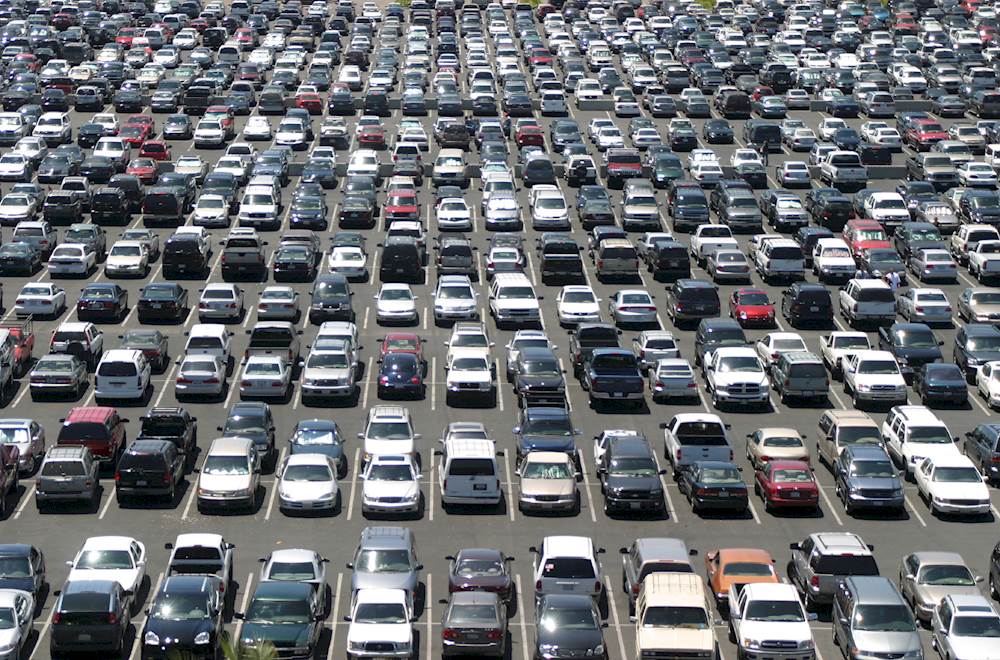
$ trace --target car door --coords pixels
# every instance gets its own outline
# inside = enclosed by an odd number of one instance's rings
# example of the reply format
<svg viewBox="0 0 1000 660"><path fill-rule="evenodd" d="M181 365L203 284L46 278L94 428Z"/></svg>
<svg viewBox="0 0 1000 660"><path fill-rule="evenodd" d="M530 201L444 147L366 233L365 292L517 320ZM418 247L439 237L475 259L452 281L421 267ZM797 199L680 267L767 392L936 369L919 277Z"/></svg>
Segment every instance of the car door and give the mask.
<svg viewBox="0 0 1000 660"><path fill-rule="evenodd" d="M806 593L808 589L807 585L810 570L809 559L812 553L814 546L813 538L809 537L802 542L797 549L792 551L792 560L794 567L794 579L798 582L797 587L802 594Z"/></svg>
<svg viewBox="0 0 1000 660"><path fill-rule="evenodd" d="M930 498L930 483L934 468L931 459L924 459L914 471L914 479L920 492Z"/></svg>

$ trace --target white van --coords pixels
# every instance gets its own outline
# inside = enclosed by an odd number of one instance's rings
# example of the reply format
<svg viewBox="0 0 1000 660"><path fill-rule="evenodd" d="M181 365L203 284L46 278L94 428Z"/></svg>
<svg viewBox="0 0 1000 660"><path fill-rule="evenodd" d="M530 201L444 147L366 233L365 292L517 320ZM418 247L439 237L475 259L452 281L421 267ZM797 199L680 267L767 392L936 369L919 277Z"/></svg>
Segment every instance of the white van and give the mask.
<svg viewBox="0 0 1000 660"><path fill-rule="evenodd" d="M496 459L496 451L494 441L487 439L449 439L443 444L443 448L436 453L440 453L439 481L442 504L446 507L451 504L466 505L482 504L497 505L501 498L500 474Z"/></svg>
<svg viewBox="0 0 1000 660"><path fill-rule="evenodd" d="M523 325L540 323L540 310L539 301L530 280L522 273L497 273L490 284L490 293L489 300L490 312L498 326L505 323Z"/></svg>
<svg viewBox="0 0 1000 660"><path fill-rule="evenodd" d="M95 399L99 402L103 400L115 401L126 400L139 400L143 398L150 384L151 368L143 352L136 349L112 349L104 353L97 367L95 375Z"/></svg>

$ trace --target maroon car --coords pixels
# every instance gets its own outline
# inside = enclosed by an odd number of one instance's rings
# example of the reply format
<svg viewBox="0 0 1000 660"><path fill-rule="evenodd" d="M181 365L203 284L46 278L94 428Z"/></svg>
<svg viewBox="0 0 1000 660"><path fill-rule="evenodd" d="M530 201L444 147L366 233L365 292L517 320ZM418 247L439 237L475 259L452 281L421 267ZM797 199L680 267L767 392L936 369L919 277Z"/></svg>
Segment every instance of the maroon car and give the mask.
<svg viewBox="0 0 1000 660"><path fill-rule="evenodd" d="M448 556L449 563L449 592L470 591L484 591L497 593L505 602L509 602L513 594L512 583L513 579L509 569L509 563L515 558L504 555L501 551L493 549L474 548L461 550L457 556Z"/></svg>

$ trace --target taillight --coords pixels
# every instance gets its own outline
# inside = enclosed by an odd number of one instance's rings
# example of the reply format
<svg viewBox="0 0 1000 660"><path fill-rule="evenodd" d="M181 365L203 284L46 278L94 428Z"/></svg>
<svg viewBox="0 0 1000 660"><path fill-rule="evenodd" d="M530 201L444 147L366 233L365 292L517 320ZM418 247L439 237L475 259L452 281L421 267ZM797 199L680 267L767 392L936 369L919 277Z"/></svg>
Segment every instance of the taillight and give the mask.
<svg viewBox="0 0 1000 660"><path fill-rule="evenodd" d="M109 624L113 624L117 623L117 614L114 612L110 612L108 615L108 622Z"/></svg>
<svg viewBox="0 0 1000 660"><path fill-rule="evenodd" d="M492 629L487 632L487 638L491 640L501 640L503 636L503 632L499 629Z"/></svg>
<svg viewBox="0 0 1000 660"><path fill-rule="evenodd" d="M601 590L601 586L602 586L600 581L595 581L594 590L599 593Z"/></svg>
<svg viewBox="0 0 1000 660"><path fill-rule="evenodd" d="M679 462L682 458L682 452L681 448L676 450L675 459Z"/></svg>
<svg viewBox="0 0 1000 660"><path fill-rule="evenodd" d="M539 580L536 580L535 587L536 591L541 591L542 587L542 582L539 578Z"/></svg>
<svg viewBox="0 0 1000 660"><path fill-rule="evenodd" d="M168 472L163 475L163 483L168 484L169 484L171 480L171 476Z"/></svg>
<svg viewBox="0 0 1000 660"><path fill-rule="evenodd" d="M458 635L457 631L451 628L444 628L442 635L444 639L457 639Z"/></svg>
<svg viewBox="0 0 1000 660"><path fill-rule="evenodd" d="M420 381L418 377L415 376L411 378L411 383L414 384L419 384Z"/></svg>
<svg viewBox="0 0 1000 660"><path fill-rule="evenodd" d="M447 490L447 477L443 482L443 490Z"/></svg>
<svg viewBox="0 0 1000 660"><path fill-rule="evenodd" d="M814 587L818 587L819 585L819 576L817 575L813 575L810 580L810 585Z"/></svg>
<svg viewBox="0 0 1000 660"><path fill-rule="evenodd" d="M216 384L220 382L218 378L212 377L205 380L205 383L210 384Z"/></svg>
<svg viewBox="0 0 1000 660"><path fill-rule="evenodd" d="M121 481L121 476L120 471L116 471L114 477L116 483Z"/></svg>
<svg viewBox="0 0 1000 660"><path fill-rule="evenodd" d="M57 612L53 613L52 622L54 624L59 624L61 621L61 613Z"/></svg>

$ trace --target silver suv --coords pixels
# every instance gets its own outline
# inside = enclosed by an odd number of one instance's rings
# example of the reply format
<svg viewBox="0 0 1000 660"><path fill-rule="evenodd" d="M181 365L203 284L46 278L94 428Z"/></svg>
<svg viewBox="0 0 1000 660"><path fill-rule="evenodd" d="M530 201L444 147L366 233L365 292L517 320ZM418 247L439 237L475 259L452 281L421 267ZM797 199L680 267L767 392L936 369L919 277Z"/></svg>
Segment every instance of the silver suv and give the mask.
<svg viewBox="0 0 1000 660"><path fill-rule="evenodd" d="M92 504L99 499L99 483L98 476L99 464L93 457L89 448L82 446L57 446L49 449L43 461L36 480L35 499L37 507L41 510L48 504L56 502L86 502Z"/></svg>
<svg viewBox="0 0 1000 660"><path fill-rule="evenodd" d="M401 589L406 592L410 610L414 611L415 594L419 586L420 575L423 565L418 562L414 534L409 528L390 526L372 526L364 529L351 562L346 564L347 568L352 569L352 601L359 590L369 588L392 589Z"/></svg>
<svg viewBox="0 0 1000 660"><path fill-rule="evenodd" d="M792 558L788 566L788 577L797 588L807 609L831 603L843 579L850 576L879 576L879 570L872 552L875 547L865 543L857 534L841 532L811 534L801 542L791 543Z"/></svg>

